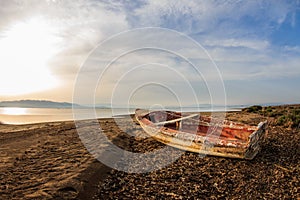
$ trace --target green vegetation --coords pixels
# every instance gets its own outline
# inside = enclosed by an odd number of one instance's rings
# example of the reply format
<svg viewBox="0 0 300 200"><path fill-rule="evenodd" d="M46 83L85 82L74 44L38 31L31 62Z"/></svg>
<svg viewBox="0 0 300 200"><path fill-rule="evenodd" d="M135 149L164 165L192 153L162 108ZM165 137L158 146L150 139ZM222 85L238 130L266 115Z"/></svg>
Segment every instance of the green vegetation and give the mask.
<svg viewBox="0 0 300 200"><path fill-rule="evenodd" d="M265 110L265 112L270 113L274 110L270 107L267 107Z"/></svg>
<svg viewBox="0 0 300 200"><path fill-rule="evenodd" d="M281 110L275 110L277 109L273 110L271 111L273 112L265 113L263 113L267 116L272 117L280 117L284 115L285 113L285 112Z"/></svg>
<svg viewBox="0 0 300 200"><path fill-rule="evenodd" d="M251 113L255 113L263 115L267 117L270 117L275 118L275 125L278 125L286 127L295 128L300 128L300 107L298 106L275 106L263 107L255 105L247 108L243 109L243 111Z"/></svg>
<svg viewBox="0 0 300 200"><path fill-rule="evenodd" d="M299 127L300 125L300 109L296 109L298 110L293 110L292 114L289 116L291 121L292 121L292 127Z"/></svg>
<svg viewBox="0 0 300 200"><path fill-rule="evenodd" d="M277 119L277 125L289 126L293 128L295 128L299 127L300 123L300 117L299 113L298 115L294 113L288 113L290 114L283 115Z"/></svg>
<svg viewBox="0 0 300 200"><path fill-rule="evenodd" d="M244 111L252 113L260 113L262 111L263 107L259 105L255 105L247 108L245 108L241 110Z"/></svg>
<svg viewBox="0 0 300 200"><path fill-rule="evenodd" d="M295 128L299 127L300 123L300 109L298 108L289 108L287 109L282 110L279 112L278 110L275 114L276 118L278 116L277 121L277 125L282 125L286 127L290 127ZM269 115L272 117L273 114ZM280 113L280 117L278 114Z"/></svg>
<svg viewBox="0 0 300 200"><path fill-rule="evenodd" d="M287 119L288 118L284 115L280 117L279 117L277 121L277 124L280 125L284 125L286 123Z"/></svg>

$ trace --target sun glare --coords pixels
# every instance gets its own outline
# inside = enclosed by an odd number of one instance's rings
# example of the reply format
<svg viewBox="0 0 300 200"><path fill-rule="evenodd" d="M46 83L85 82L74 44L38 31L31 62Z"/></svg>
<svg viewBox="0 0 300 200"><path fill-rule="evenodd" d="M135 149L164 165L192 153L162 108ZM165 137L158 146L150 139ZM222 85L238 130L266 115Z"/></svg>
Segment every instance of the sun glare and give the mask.
<svg viewBox="0 0 300 200"><path fill-rule="evenodd" d="M2 108L2 112L0 113L7 115L25 115L27 112L27 108L22 108L12 107L8 107L6 108Z"/></svg>
<svg viewBox="0 0 300 200"><path fill-rule="evenodd" d="M52 56L58 51L57 43L57 39L51 31L51 26L38 17L25 22L21 22L13 25L2 35L0 35L0 53L1 57L0 62L1 69L0 76L0 95L17 95L31 93L48 89L56 86L57 81L51 74L48 68L47 63Z"/></svg>

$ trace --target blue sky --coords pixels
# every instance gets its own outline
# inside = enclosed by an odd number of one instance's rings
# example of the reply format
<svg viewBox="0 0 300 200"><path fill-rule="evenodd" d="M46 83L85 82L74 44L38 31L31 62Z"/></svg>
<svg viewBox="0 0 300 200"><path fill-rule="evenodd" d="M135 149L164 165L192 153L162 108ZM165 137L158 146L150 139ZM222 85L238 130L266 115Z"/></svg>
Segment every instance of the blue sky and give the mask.
<svg viewBox="0 0 300 200"><path fill-rule="evenodd" d="M300 83L300 41L299 37L300 29L300 0L294 0L263 0L259 1L221 0L198 1L192 0L173 1L169 0L137 1L124 1L111 0L103 1L89 0L85 1L81 0L66 1L56 0L32 1L3 0L0 4L0 44L4 44L15 49L17 44L8 45L13 41L6 39L13 35L20 39L19 45L29 45L21 40L29 40L29 36L23 37L13 33L17 31L21 32L27 29L38 30L40 26L44 30L36 36L45 36L38 43L37 48L52 51L40 63L44 64L43 70L38 70L38 64L28 59L24 61L24 65L8 61L0 63L2 77L1 87L7 90L0 90L0 100L7 100L28 98L33 99L48 99L58 101L72 101L73 90L78 71L91 51L99 44L115 34L137 28L152 27L168 28L184 34L202 45L216 64L222 76L226 92L227 104L250 104L280 102L287 103L300 103L299 87ZM180 61L178 57L160 53L149 51L147 52L138 52L114 66L119 73L123 74L138 64L149 63L158 63L170 66L182 73L189 80L199 99L199 103L211 103L209 95L204 86L203 79L193 77L193 72L188 64ZM131 103L143 104L143 96L147 96L144 100L144 104L168 104L168 100L173 101L171 96L163 96L164 92L156 88L147 87L148 95L142 90L139 97L134 95ZM111 99L111 91L117 82L113 69L106 77L107 81L99 88L106 88L95 95L96 103L109 103ZM9 93L10 90L19 90L12 84L18 79L20 85L26 86L29 80L16 77L12 72L16 70L23 70L32 83L21 91L28 91L24 93ZM172 82L172 86L180 91L184 90L183 82L167 75L167 71L161 71L166 74L165 79ZM190 59L200 66L206 65L206 59L191 55ZM4 50L0 50L0 57L20 57L23 52L9 54ZM139 43L138 37L116 45L114 49L133 43ZM124 79L122 83L122 91L131 92L126 90L126 85L135 84L132 76L130 80ZM175 45L178 50L188 47L178 41L173 41L168 45ZM153 77L154 83L157 72L147 72L147 77ZM45 84L44 82L50 83L50 78L45 73L51 74L51 78L56 80L55 84ZM38 74L36 76L28 75L31 70ZM120 95L118 103L124 104ZM194 104L185 100L184 104ZM32 54L36 55L38 51L34 50ZM143 57L142 61L137 61L139 57ZM193 94L181 94L187 97ZM36 87L35 90L24 90ZM44 44L44 40L51 41ZM27 57L31 57L30 50ZM40 88L35 85L46 86ZM33 69L32 62L36 65ZM35 77L45 77L40 79Z"/></svg>

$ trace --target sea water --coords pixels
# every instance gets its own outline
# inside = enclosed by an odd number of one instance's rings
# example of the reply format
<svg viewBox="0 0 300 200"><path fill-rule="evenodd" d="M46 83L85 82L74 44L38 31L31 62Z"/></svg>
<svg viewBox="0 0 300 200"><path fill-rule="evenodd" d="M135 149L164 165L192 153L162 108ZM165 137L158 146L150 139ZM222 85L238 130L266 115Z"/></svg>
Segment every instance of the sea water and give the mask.
<svg viewBox="0 0 300 200"><path fill-rule="evenodd" d="M7 124L27 124L44 122L61 121L67 121L77 119L77 120L84 119L106 118L117 117L123 115L134 113L134 109L127 109L123 108L113 109L103 108L93 109L91 108L87 109L83 108L77 109L73 111L72 108L24 108L6 107L2 107L0 110L0 122Z"/></svg>
<svg viewBox="0 0 300 200"><path fill-rule="evenodd" d="M7 124L27 124L44 122L63 121L76 120L87 119L104 118L121 117L129 114L133 114L135 110L134 108L95 108L79 108L74 110L71 108L26 108L4 107L0 107L0 122ZM211 112L222 111L226 110L222 107L215 107L213 111L211 108L201 107L191 107L179 108L173 107L166 110L170 110L184 112ZM241 108L235 108L231 107L225 109L228 111L239 111Z"/></svg>

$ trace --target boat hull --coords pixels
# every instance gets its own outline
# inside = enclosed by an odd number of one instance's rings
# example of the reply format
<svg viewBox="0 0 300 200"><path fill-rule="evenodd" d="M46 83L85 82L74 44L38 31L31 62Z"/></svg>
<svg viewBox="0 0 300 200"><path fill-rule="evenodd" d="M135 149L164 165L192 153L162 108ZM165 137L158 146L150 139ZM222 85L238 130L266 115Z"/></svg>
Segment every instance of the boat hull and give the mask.
<svg viewBox="0 0 300 200"><path fill-rule="evenodd" d="M209 117L201 117L194 131L185 131L190 127L183 128L178 125L179 121L182 127L184 125L183 121L188 121L189 117L182 117L181 113L177 113L169 111L157 111L149 112L151 111L137 109L135 113L136 119L147 134L154 138L156 140L165 144L185 151L189 151L207 155L235 158L249 159L253 159L259 151L266 132L267 125L267 121L259 123L257 127L242 124L229 121L223 124L231 124L229 125L216 125L220 134L212 135L200 131L204 129L209 130L212 126L206 121L207 125L203 125L203 119L209 119ZM161 112L165 113L165 121L156 121L155 118ZM167 119L169 114L178 116L177 118ZM236 135L229 137L227 134L232 132ZM197 116L189 120L193 120L197 119Z"/></svg>

